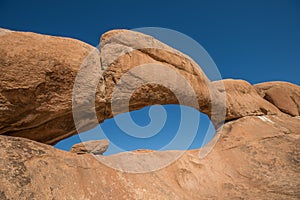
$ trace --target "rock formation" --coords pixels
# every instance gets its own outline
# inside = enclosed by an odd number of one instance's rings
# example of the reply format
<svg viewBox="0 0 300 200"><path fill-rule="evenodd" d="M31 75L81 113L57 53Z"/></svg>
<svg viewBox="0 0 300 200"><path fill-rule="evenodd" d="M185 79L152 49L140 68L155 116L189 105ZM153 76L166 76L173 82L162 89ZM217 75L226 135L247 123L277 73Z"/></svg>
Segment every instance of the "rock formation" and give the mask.
<svg viewBox="0 0 300 200"><path fill-rule="evenodd" d="M98 83L95 79L99 78L100 82L96 89L95 106L99 122L112 117L111 104L112 93L115 85L122 75L137 65L152 63L162 64L173 69L190 82L197 94L200 110L210 115L211 94L209 92L210 82L197 64L188 57L149 36L136 32L121 30L108 32L101 37L101 58L97 49L74 39L47 36L32 33L16 32L10 32L1 36L0 44L1 54L1 74L0 81L1 85L0 96L1 107L0 112L1 123L0 134L24 137L48 144L54 144L60 140L76 133L72 112L72 94L75 78L81 67L84 78L79 84L80 94L74 96L73 106L78 108L81 112L87 110L83 115L83 131L96 125L89 118L93 113L86 108L91 104L86 99L91 98L95 95L91 89ZM158 104L173 104L178 102L172 91L158 85L148 84L135 91L130 100L130 110L139 109L147 105ZM180 95L185 96L184 85L179 85L175 80L172 84ZM118 96L120 102L124 102L122 97L127 95L126 90ZM116 112L124 112L124 108L120 105ZM88 68L87 73L84 72L85 67ZM164 80L170 80L166 76ZM23 71L26 65L26 72ZM130 51L133 48L137 50ZM76 87L74 90L76 95Z"/></svg>
<svg viewBox="0 0 300 200"><path fill-rule="evenodd" d="M147 35L125 30L116 30L105 33L101 38L101 54L95 48L76 40L0 29L0 157L0 199L190 199L299 199L300 125L299 109L300 101L300 87L294 84L279 82L262 83L253 86L243 80L224 80L211 82L192 59ZM150 63L163 64L181 75L192 85L198 100L196 107L211 117L217 129L215 138L220 138L208 156L200 158L198 153L206 149L189 150L185 152L177 151L156 151L128 152L107 156L86 154L80 155L56 149L49 145L76 133L71 107L84 111L79 121L80 128L87 129L93 126L92 111L83 109L92 104L90 100L95 100L94 106L99 123L112 116L112 106L113 90L123 75L135 66ZM189 94L181 90L184 85L174 86L174 92L156 84L147 84L139 88L133 93L129 102L130 110L139 109L147 105L160 104L180 103L174 94L182 92L182 98L190 100ZM86 82L80 82L85 93L72 96L73 85L80 68L92 70L92 75L86 77ZM121 170L130 167L134 170L149 169L155 165L164 162L176 153L183 154L175 162L160 169L145 173L127 173ZM222 116L215 113L214 106L222 113L222 101L222 97L226 97L226 106L224 110L224 126L220 123ZM131 87L130 83L125 91L118 96L117 103L125 99ZM126 111L121 103L116 109L117 113ZM96 94L91 98L89 88L94 88ZM118 169L110 167L105 162L118 167ZM98 77L99 83L93 80Z"/></svg>
<svg viewBox="0 0 300 200"><path fill-rule="evenodd" d="M70 152L78 154L85 154L90 153L96 155L101 155L108 149L109 141L107 140L92 140L90 141L83 142L73 145L71 148Z"/></svg>

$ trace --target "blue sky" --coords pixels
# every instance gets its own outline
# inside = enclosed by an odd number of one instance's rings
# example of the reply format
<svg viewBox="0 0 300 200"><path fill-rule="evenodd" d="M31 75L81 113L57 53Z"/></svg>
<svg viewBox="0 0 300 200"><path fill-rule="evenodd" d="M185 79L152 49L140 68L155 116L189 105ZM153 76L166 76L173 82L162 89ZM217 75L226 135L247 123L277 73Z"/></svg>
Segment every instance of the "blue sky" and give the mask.
<svg viewBox="0 0 300 200"><path fill-rule="evenodd" d="M135 0L129 1L77 1L63 2L55 0L49 1L26 1L0 0L0 27L16 30L29 31L53 35L65 36L79 39L95 46L98 45L101 34L112 29L123 28L130 29L144 27L160 27L172 29L183 33L191 37L203 46L214 60L223 78L244 79L253 84L266 81L279 80L300 84L299 74L300 70L300 2L296 0L260 0L196 1L173 1L169 0L163 1L153 0L144 2ZM170 125L166 132L171 132L175 130L172 126L180 115L175 106L166 108ZM142 124L147 122L147 108L135 114L137 119L142 120ZM110 132L117 132L111 121L104 122L103 126L111 127ZM132 141L132 145L139 145L138 141ZM203 115L201 127L205 127ZM124 145L129 149L134 147Z"/></svg>

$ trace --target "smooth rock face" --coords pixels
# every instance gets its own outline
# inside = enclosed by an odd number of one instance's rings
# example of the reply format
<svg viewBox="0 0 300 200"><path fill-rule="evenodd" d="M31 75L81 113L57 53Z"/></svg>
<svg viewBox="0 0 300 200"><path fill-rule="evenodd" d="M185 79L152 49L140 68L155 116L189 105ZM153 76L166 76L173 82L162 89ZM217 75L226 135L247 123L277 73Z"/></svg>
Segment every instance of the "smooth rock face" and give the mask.
<svg viewBox="0 0 300 200"><path fill-rule="evenodd" d="M263 98L270 102L280 109L283 112L291 115L294 116L300 115L300 87L294 84L289 83L285 82L268 82L266 83L262 83L254 85L255 88Z"/></svg>
<svg viewBox="0 0 300 200"><path fill-rule="evenodd" d="M90 140L92 141L88 141L76 144L72 146L70 152L78 154L82 154L91 153L95 155L101 155L107 150L109 145L109 141L107 140Z"/></svg>
<svg viewBox="0 0 300 200"><path fill-rule="evenodd" d="M124 173L108 167L97 160L91 154L85 154L80 156L73 153L61 151L47 145L21 138L0 136L0 194L1 199L94 199L177 199L254 199L300 199L299 187L300 177L299 173L300 149L300 119L296 117L271 115L273 116L248 116L226 123L222 130L221 138L211 153L203 159L199 159L199 150L190 150L174 163L160 170L141 174ZM147 168L157 162L161 162L174 152L172 151L158 152L140 153L129 152L108 156L101 156L109 161L119 164L126 164L135 167ZM143 156L138 159L129 159L125 158ZM146 159L149 155L153 159Z"/></svg>

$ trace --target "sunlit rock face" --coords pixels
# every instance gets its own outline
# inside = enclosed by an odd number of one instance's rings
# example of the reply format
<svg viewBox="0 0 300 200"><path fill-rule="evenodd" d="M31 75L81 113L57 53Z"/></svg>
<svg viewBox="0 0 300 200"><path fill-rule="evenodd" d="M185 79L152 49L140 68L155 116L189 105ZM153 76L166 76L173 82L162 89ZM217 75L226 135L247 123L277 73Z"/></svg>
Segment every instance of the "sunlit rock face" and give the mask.
<svg viewBox="0 0 300 200"><path fill-rule="evenodd" d="M126 30L115 30L104 34L101 39L101 54L94 47L76 40L42 35L31 33L16 32L0 29L0 156L0 199L190 199L299 199L299 161L300 149L299 86L287 83L264 83L253 86L243 80L226 80L211 82L197 65L187 56L146 35ZM216 101L211 98L226 97L225 124L220 128L218 115L212 120L218 129L215 138L220 138L210 153L204 157L199 156L205 149L183 151L144 151L126 152L110 156L86 154L80 155L55 149L49 145L76 133L72 112L73 85L77 74L81 66L92 66L93 72L81 86L88 92L75 96L75 107L84 108L91 103L84 101L85 97L90 98L88 88L94 88L96 92L94 96L96 113L99 121L112 117L111 102L113 95L113 89L120 78L130 69L137 65L150 63L163 64L174 70L187 79L194 89L197 99L197 109L213 118L215 114L211 109L212 105L222 109L222 101ZM178 103L175 92L181 93L181 87L175 87L173 92L164 87L148 84L136 90L129 102L130 109L137 109L157 103L165 104ZM87 121L81 121L82 130L93 127L93 123L90 119L90 109L82 113ZM154 171L156 164L167 162L173 155L181 155L173 163ZM117 100L121 100L127 96L126 89ZM139 50L141 44L153 47ZM120 112L124 111L121 106L116 108ZM127 52L120 57L118 52ZM99 82L93 82L94 78L99 78Z"/></svg>

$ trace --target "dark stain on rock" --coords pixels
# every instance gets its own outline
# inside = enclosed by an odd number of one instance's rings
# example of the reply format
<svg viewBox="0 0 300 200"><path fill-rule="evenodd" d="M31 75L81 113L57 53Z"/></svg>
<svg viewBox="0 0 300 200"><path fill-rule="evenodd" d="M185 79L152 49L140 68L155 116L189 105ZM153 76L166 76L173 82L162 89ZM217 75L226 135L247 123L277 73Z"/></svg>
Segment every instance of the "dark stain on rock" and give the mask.
<svg viewBox="0 0 300 200"><path fill-rule="evenodd" d="M46 153L45 151L38 148L35 148L34 144L30 142L28 143L20 140L19 138L7 137L6 138L5 136L0 138L0 145L6 147L6 160L6 168L0 171L0 176L8 181L12 184L20 188L21 188L31 183L31 178L26 166L25 163L27 161L33 157L42 155Z"/></svg>
<svg viewBox="0 0 300 200"><path fill-rule="evenodd" d="M12 160L14 159L9 159L8 168L7 179L12 183L19 187L23 187L27 185L31 182L31 178L26 174L27 169L25 165L22 161Z"/></svg>
<svg viewBox="0 0 300 200"><path fill-rule="evenodd" d="M268 113L268 110L264 109L266 108L260 107L260 111L265 115L269 114Z"/></svg>
<svg viewBox="0 0 300 200"><path fill-rule="evenodd" d="M298 150L296 149L292 150L294 151L288 152L287 158L290 164L291 169L293 170L297 173L299 172L298 169L299 169L300 159L300 153L298 148Z"/></svg>
<svg viewBox="0 0 300 200"><path fill-rule="evenodd" d="M41 155L47 153L44 150L32 148L28 143L25 143L18 140L17 141L15 140L10 140L11 143L11 147L15 152L18 151L22 152L22 154L20 154L27 158L29 158L37 155Z"/></svg>
<svg viewBox="0 0 300 200"><path fill-rule="evenodd" d="M3 200L9 200L6 196L4 191L0 191L0 199Z"/></svg>

